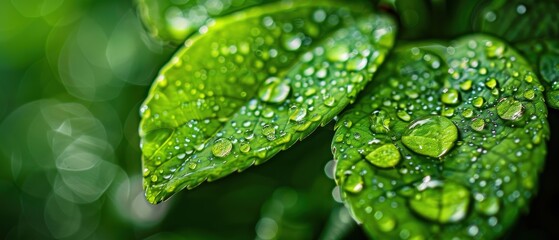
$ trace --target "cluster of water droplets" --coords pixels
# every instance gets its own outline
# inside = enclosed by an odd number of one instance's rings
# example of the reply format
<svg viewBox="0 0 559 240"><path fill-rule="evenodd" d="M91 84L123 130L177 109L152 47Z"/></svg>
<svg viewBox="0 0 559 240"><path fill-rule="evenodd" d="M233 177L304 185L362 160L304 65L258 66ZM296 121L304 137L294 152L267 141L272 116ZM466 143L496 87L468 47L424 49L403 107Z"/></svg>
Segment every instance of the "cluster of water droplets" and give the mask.
<svg viewBox="0 0 559 240"><path fill-rule="evenodd" d="M499 235L513 221L502 218L504 214L526 204L533 194L538 171L544 156L540 151L548 134L545 105L542 100L542 87L526 62L501 42L497 40L472 37L459 40L437 53L424 49L414 48L395 56L375 80L379 79L381 86L369 91L369 97L359 102L353 111L338 122L333 148L337 163L337 180L341 179L345 200L358 210L357 217L359 221L375 223L367 226L372 231L394 238L406 239L415 237L419 239L436 234L479 238L493 233ZM408 206L410 212L402 211L401 205ZM466 229L460 225L446 225L453 223L466 224Z"/></svg>
<svg viewBox="0 0 559 240"><path fill-rule="evenodd" d="M274 10L270 14L260 15L241 21L242 26L233 28L220 22L208 27L208 33L187 40L184 48L179 51L162 71L141 110L142 117L141 132L145 166L144 175L151 185L159 186L170 194L185 186L192 187L207 179L212 180L262 162L309 134L313 129L328 121L353 99L371 77L383 60L388 47L394 39L391 22L385 18L353 16L346 8L327 8L306 6ZM211 33L230 36L226 38L214 38ZM291 14L308 18L293 18Z"/></svg>

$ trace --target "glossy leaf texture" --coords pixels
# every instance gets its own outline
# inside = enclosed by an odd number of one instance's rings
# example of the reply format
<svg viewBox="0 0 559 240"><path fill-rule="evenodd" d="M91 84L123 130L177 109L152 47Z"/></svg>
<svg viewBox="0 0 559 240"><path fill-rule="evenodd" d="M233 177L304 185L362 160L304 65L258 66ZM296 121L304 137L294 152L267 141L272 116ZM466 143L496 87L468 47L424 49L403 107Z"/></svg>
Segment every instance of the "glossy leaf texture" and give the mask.
<svg viewBox="0 0 559 240"><path fill-rule="evenodd" d="M155 37L161 40L177 45L183 43L188 36L195 32L213 18L224 16L244 9L263 4L280 1L278 0L138 0L137 2L140 15L148 31Z"/></svg>
<svg viewBox="0 0 559 240"><path fill-rule="evenodd" d="M558 51L559 41L559 1L555 0L514 0L510 1L488 1L481 5L481 9L475 20L474 29L480 31L494 34L507 40L513 43L530 62L540 75L542 82L547 89L546 98L548 106L559 109L559 55Z"/></svg>
<svg viewBox="0 0 559 240"><path fill-rule="evenodd" d="M152 203L160 202L183 188L192 188L207 180L213 180L265 161L309 134L320 125L326 124L348 104L353 101L358 92L362 90L384 59L395 38L395 24L387 17L371 12L362 5L337 5L335 1L295 2L288 1L254 8L217 20L204 33L190 38L163 69L153 85L141 109L140 135L142 139L144 186L148 201Z"/></svg>
<svg viewBox="0 0 559 240"><path fill-rule="evenodd" d="M343 199L357 221L363 224L365 230L373 239L491 239L500 236L511 226L522 211L526 210L538 184L538 175L543 166L549 132L546 108L542 94L543 89L528 63L514 50L498 39L482 35L471 35L459 39L448 45L419 45L397 48L375 76L353 107L346 111L337 123L332 148L336 160L335 179L341 190Z"/></svg>

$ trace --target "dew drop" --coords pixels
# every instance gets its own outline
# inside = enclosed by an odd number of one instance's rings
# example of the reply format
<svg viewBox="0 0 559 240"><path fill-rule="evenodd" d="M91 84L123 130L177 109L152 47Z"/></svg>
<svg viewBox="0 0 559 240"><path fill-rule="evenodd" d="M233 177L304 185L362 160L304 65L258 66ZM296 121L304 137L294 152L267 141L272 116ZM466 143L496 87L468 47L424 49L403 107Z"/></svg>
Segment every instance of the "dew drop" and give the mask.
<svg viewBox="0 0 559 240"><path fill-rule="evenodd" d="M239 150L244 153L245 153L249 152L251 148L249 144L247 143L241 143L239 147Z"/></svg>
<svg viewBox="0 0 559 240"><path fill-rule="evenodd" d="M232 149L232 144L230 140L223 138L219 138L221 139L217 139L212 146L212 154L217 157L221 158L226 156L229 155Z"/></svg>
<svg viewBox="0 0 559 240"><path fill-rule="evenodd" d="M518 101L511 98L505 98L500 101L497 105L497 113L501 119L514 121L520 119L523 115L524 111L524 107L522 103Z"/></svg>
<svg viewBox="0 0 559 240"><path fill-rule="evenodd" d="M459 92L455 89L447 89L441 96L441 101L446 104L451 105L459 104L460 98Z"/></svg>
<svg viewBox="0 0 559 240"><path fill-rule="evenodd" d="M391 120L388 114L385 110L376 110L371 114L370 119L370 130L374 133L386 133L390 131L390 126Z"/></svg>
<svg viewBox="0 0 559 240"><path fill-rule="evenodd" d="M410 123L401 139L403 144L411 150L419 154L432 157L441 157L447 153L455 144L458 138L458 130L452 121L445 117L439 116L428 116L430 117L421 118Z"/></svg>
<svg viewBox="0 0 559 240"><path fill-rule="evenodd" d="M270 141L272 141L276 139L276 130L273 126L269 125L265 125L262 129L262 134Z"/></svg>
<svg viewBox="0 0 559 240"><path fill-rule="evenodd" d="M482 119L476 119L471 123L470 127L475 131L479 131L477 132L483 131L483 130L485 126L485 121Z"/></svg>
<svg viewBox="0 0 559 240"><path fill-rule="evenodd" d="M276 77L271 77L266 79L263 84L258 91L258 95L261 100L265 102L272 103L280 103L284 102L287 98L291 89L290 85L286 81L282 81L282 80Z"/></svg>
<svg viewBox="0 0 559 240"><path fill-rule="evenodd" d="M297 108L292 112L290 116L290 120L297 122L302 122L305 118L307 114L307 109L304 107L300 107L298 108Z"/></svg>
<svg viewBox="0 0 559 240"><path fill-rule="evenodd" d="M293 36L288 36L284 38L283 44L284 48L289 51L294 51L298 50L301 46L303 41L298 35L291 35Z"/></svg>
<svg viewBox="0 0 559 240"><path fill-rule="evenodd" d="M339 44L328 50L326 56L329 61L336 62L344 62L348 60L350 55L350 51L348 46L343 44Z"/></svg>
<svg viewBox="0 0 559 240"><path fill-rule="evenodd" d="M349 175L346 180L343 187L345 191L356 194L362 191L364 186L363 185L363 180L361 176L356 174L351 174L353 175Z"/></svg>
<svg viewBox="0 0 559 240"><path fill-rule="evenodd" d="M413 211L425 218L435 222L444 223L458 222L466 217L470 201L470 192L466 187L452 182L445 182L442 186L434 184L416 193L409 201L410 206Z"/></svg>
<svg viewBox="0 0 559 240"><path fill-rule="evenodd" d="M385 144L369 153L365 158L371 163L377 167L386 168L393 167L397 165L401 159L401 155L397 147L393 144Z"/></svg>

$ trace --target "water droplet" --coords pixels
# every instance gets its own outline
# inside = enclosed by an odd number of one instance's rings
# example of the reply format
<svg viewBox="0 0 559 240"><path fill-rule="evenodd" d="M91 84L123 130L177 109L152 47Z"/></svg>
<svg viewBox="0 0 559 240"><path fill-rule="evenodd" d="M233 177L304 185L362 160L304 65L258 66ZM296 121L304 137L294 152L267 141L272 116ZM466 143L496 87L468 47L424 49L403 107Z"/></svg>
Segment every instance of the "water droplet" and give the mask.
<svg viewBox="0 0 559 240"><path fill-rule="evenodd" d="M196 163L192 162L191 161L188 165L189 169L193 170L196 169L197 165Z"/></svg>
<svg viewBox="0 0 559 240"><path fill-rule="evenodd" d="M372 113L370 117L370 121L371 125L370 126L370 130L375 133L386 133L390 131L390 126L391 120L388 114L385 110L377 110Z"/></svg>
<svg viewBox="0 0 559 240"><path fill-rule="evenodd" d="M470 118L473 117L474 113L472 109L468 108L464 110L463 109L462 116L466 118Z"/></svg>
<svg viewBox="0 0 559 240"><path fill-rule="evenodd" d="M348 176L344 184L344 190L355 194L361 192L363 188L363 180L361 176L356 174L353 174Z"/></svg>
<svg viewBox="0 0 559 240"><path fill-rule="evenodd" d="M367 65L368 64L368 60L366 58L360 57L359 56L351 59L347 62L347 66L346 66L349 71L360 71L364 69Z"/></svg>
<svg viewBox="0 0 559 240"><path fill-rule="evenodd" d="M419 154L432 157L441 157L449 151L454 145L458 137L458 131L454 123L445 117L439 116L431 116L419 119L412 122L402 137L402 143L411 150Z"/></svg>
<svg viewBox="0 0 559 240"><path fill-rule="evenodd" d="M411 117L406 111L400 110L397 112L397 116L402 120L406 122L410 121L411 119Z"/></svg>
<svg viewBox="0 0 559 240"><path fill-rule="evenodd" d="M265 125L262 129L262 134L270 141L275 140L276 138L276 130L273 126L269 125Z"/></svg>
<svg viewBox="0 0 559 240"><path fill-rule="evenodd" d="M247 143L241 143L239 147L239 148L241 152L245 153L249 152L251 148L249 144Z"/></svg>
<svg viewBox="0 0 559 240"><path fill-rule="evenodd" d="M397 165L401 159L401 155L397 147L393 144L385 144L369 153L365 158L374 165L378 167L385 168L393 167Z"/></svg>
<svg viewBox="0 0 559 240"><path fill-rule="evenodd" d="M323 98L323 103L325 106L332 107L335 105L335 98L331 96L326 96L328 97Z"/></svg>
<svg viewBox="0 0 559 240"><path fill-rule="evenodd" d="M282 80L276 77L271 77L266 79L263 84L258 91L258 95L261 100L265 102L274 103L281 103L285 101L288 96L291 89L290 85L286 81L282 81Z"/></svg>
<svg viewBox="0 0 559 240"><path fill-rule="evenodd" d="M527 9L525 5L521 4L519 4L516 9L517 13L521 15L526 13Z"/></svg>
<svg viewBox="0 0 559 240"><path fill-rule="evenodd" d="M472 129L479 132L479 131L483 131L483 130L485 126L485 121L482 119L478 119L480 118L473 120L470 126Z"/></svg>
<svg viewBox="0 0 559 240"><path fill-rule="evenodd" d="M446 104L453 105L458 104L460 100L460 96L458 91L454 89L447 89L441 96L441 101Z"/></svg>
<svg viewBox="0 0 559 240"><path fill-rule="evenodd" d="M298 35L291 35L293 36L289 36L285 37L283 46L284 46L285 49L289 51L294 51L298 50L301 46L303 41Z"/></svg>
<svg viewBox="0 0 559 240"><path fill-rule="evenodd" d="M511 98L505 98L500 101L497 105L497 113L501 119L514 121L520 119L523 115L524 111L524 107L522 103L518 101Z"/></svg>
<svg viewBox="0 0 559 240"><path fill-rule="evenodd" d="M304 120L307 114L307 109L304 107L300 107L298 108L297 108L292 112L290 116L290 120L297 122L300 122Z"/></svg>
<svg viewBox="0 0 559 240"><path fill-rule="evenodd" d="M460 84L460 88L465 91L467 91L471 89L472 85L472 80L467 80L461 83Z"/></svg>
<svg viewBox="0 0 559 240"><path fill-rule="evenodd" d="M489 197L478 203L477 202L476 209L485 215L490 216L497 214L500 208L499 198L495 197Z"/></svg>
<svg viewBox="0 0 559 240"><path fill-rule="evenodd" d="M479 232L479 228L475 225L470 225L472 226L468 227L468 235L473 237L477 235Z"/></svg>
<svg viewBox="0 0 559 240"><path fill-rule="evenodd" d="M396 226L396 220L390 213L386 212L376 211L374 215L374 217L377 221L378 226L381 231L385 232L389 232L393 230Z"/></svg>
<svg viewBox="0 0 559 240"><path fill-rule="evenodd" d="M495 78L491 78L491 79L487 81L485 85L489 88L492 89L494 89L497 85L497 80Z"/></svg>
<svg viewBox="0 0 559 240"><path fill-rule="evenodd" d="M533 100L535 96L535 94L534 90L529 90L524 93L524 97L529 100Z"/></svg>
<svg viewBox="0 0 559 240"><path fill-rule="evenodd" d="M443 186L434 184L416 193L409 201L410 206L413 211L429 220L441 223L445 223L458 222L465 218L467 213L470 202L470 192L466 187L452 182L447 182L441 185Z"/></svg>
<svg viewBox="0 0 559 240"><path fill-rule="evenodd" d="M344 62L348 60L350 55L350 51L348 46L343 44L338 44L332 48L327 51L327 55L326 56L329 61L336 62Z"/></svg>
<svg viewBox="0 0 559 240"><path fill-rule="evenodd" d="M478 98L474 99L472 103L474 107L481 108L483 106L484 102L484 98L480 96L481 97L476 97Z"/></svg>
<svg viewBox="0 0 559 240"><path fill-rule="evenodd" d="M230 140L223 138L219 138L221 139L217 139L212 146L212 149L211 149L214 156L221 158L226 156L229 155L232 149L232 144Z"/></svg>

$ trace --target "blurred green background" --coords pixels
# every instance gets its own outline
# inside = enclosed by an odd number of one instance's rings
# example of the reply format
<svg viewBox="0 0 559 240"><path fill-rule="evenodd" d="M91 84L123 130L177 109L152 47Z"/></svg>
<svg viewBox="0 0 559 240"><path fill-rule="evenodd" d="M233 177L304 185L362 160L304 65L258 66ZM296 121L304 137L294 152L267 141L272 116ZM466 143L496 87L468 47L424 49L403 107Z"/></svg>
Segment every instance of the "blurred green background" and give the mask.
<svg viewBox="0 0 559 240"><path fill-rule="evenodd" d="M0 107L0 237L6 239L285 239L356 239L365 237L340 204L330 171L332 167L330 143L333 133L332 125L328 125L288 151L281 153L264 165L251 168L241 174L234 174L217 182L204 184L191 191L184 191L165 203L153 207L145 201L141 187L139 138L137 132L139 117L138 108L158 70L175 50L150 38L141 26L133 1L85 0L1 0L0 5ZM553 136L539 195L532 203L532 211L520 220L518 227L506 238L517 239L532 236L542 239L559 238L558 208L554 201L559 195L557 154L558 112L552 110L550 118Z"/></svg>

